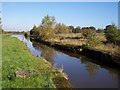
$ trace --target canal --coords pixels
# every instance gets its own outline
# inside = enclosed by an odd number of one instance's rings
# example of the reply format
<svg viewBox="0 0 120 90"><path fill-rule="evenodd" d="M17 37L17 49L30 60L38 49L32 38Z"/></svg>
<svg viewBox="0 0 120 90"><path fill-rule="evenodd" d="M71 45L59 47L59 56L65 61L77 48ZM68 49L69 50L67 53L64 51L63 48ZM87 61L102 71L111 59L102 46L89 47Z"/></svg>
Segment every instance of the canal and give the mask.
<svg viewBox="0 0 120 90"><path fill-rule="evenodd" d="M109 67L108 66L99 64L100 63L96 61L98 60L93 60L86 57L82 55L75 54L60 50L44 45L36 42L32 42L28 39L27 39L22 35L12 35L12 37L14 37L18 38L18 39L26 44L32 54L38 57L43 57L53 65L53 66L57 68L62 68L63 66L64 72L68 75L68 79L71 84L76 88L118 88L118 80L119 78L118 71L119 73L118 69Z"/></svg>

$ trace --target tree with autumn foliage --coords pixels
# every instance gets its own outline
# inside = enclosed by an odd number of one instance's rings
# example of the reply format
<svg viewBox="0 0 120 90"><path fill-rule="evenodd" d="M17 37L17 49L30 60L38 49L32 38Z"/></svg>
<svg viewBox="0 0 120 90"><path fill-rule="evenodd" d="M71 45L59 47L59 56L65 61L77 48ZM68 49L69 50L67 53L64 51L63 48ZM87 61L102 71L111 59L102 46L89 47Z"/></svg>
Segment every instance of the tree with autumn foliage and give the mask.
<svg viewBox="0 0 120 90"><path fill-rule="evenodd" d="M56 21L55 23L55 17L54 16L50 16L49 15L45 16L42 20L41 23L38 27L34 26L32 30L30 32L31 36L35 39L40 40L44 40L49 39L53 37L55 33L54 30L55 25Z"/></svg>

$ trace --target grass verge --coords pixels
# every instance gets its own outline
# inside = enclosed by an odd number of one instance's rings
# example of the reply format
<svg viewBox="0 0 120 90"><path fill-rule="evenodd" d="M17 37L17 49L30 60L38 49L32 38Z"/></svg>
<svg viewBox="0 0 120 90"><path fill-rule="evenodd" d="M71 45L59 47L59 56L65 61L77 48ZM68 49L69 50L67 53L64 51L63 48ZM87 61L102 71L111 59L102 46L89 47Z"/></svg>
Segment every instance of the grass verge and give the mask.
<svg viewBox="0 0 120 90"><path fill-rule="evenodd" d="M53 81L52 82L52 78L58 77L58 76L62 77L63 76L62 73L56 74L55 75L56 69L53 68L50 63L44 60L45 59L41 57L39 58L32 55L31 54L26 45L20 41L16 38L11 37L6 35L2 35L2 58L2 88L56 88L56 87ZM30 72L30 76L28 77L16 77L15 72L18 71L23 71L21 70L25 70Z"/></svg>

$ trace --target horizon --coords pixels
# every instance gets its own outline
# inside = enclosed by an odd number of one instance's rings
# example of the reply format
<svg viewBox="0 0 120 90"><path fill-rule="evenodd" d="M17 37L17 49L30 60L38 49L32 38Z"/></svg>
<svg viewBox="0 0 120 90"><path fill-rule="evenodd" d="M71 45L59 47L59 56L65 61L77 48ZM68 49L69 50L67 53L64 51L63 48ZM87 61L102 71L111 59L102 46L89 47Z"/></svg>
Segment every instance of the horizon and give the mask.
<svg viewBox="0 0 120 90"><path fill-rule="evenodd" d="M63 23L68 26L73 25L71 26L78 27L76 26L85 27L93 26L98 29L99 28L104 28L108 25L112 23L115 23L116 26L118 26L118 2L2 2L2 17L3 29L6 31L30 31L35 24L36 26L40 25L42 18L48 14L48 15L56 17L55 18L57 23Z"/></svg>

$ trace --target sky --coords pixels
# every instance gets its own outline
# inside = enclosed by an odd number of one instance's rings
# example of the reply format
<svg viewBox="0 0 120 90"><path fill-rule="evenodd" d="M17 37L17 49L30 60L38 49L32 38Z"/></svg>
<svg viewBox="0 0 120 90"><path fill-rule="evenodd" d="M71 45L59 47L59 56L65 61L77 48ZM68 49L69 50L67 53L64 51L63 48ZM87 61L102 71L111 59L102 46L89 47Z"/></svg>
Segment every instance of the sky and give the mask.
<svg viewBox="0 0 120 90"><path fill-rule="evenodd" d="M0 0L3 2L119 2L119 0Z"/></svg>
<svg viewBox="0 0 120 90"><path fill-rule="evenodd" d="M35 25L40 25L41 21L43 18L43 17L47 15L54 16L56 20L56 22L61 23L63 23L67 25L72 25L76 27L77 26L83 27L88 26L93 26L97 28L105 28L105 26L110 25L108 24L115 23L117 26L118 24L118 3L116 2L2 2L2 19L3 29L6 31L29 31Z"/></svg>

